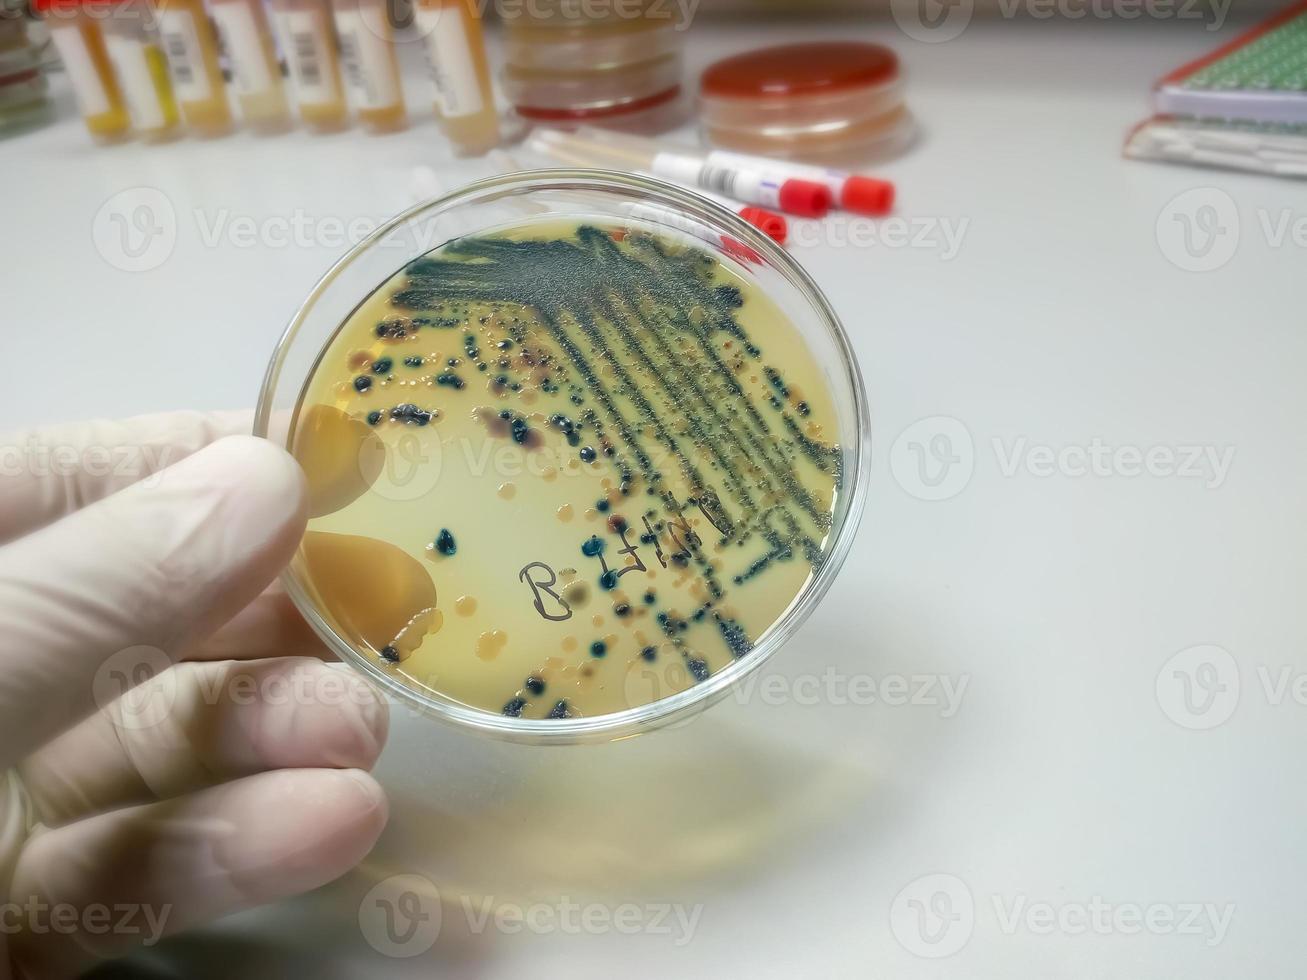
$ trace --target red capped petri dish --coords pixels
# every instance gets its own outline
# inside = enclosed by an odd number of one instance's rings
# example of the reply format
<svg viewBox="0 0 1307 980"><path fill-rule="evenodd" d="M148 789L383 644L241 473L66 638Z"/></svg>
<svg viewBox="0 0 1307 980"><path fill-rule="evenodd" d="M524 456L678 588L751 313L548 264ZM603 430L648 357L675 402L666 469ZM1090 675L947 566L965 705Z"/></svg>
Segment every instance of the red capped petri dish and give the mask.
<svg viewBox="0 0 1307 980"><path fill-rule="evenodd" d="M648 96L620 99L607 102L563 107L550 107L518 105L513 108L521 119L534 123L544 123L556 128L569 129L588 124L602 125L607 129L638 133L661 133L681 123L688 112L680 85Z"/></svg>
<svg viewBox="0 0 1307 980"><path fill-rule="evenodd" d="M739 54L714 63L704 71L701 81L700 107L704 137L710 144L739 151L819 163L852 164L893 154L909 143L915 126L903 100L903 80L898 56L886 46L860 42L813 42L778 46Z"/></svg>

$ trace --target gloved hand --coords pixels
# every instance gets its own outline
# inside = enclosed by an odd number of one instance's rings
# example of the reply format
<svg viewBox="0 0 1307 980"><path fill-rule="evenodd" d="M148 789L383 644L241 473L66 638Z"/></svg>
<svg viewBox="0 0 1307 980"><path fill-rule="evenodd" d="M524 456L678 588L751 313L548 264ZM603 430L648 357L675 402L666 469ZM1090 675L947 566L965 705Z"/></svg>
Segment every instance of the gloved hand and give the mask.
<svg viewBox="0 0 1307 980"><path fill-rule="evenodd" d="M343 874L369 851L387 820L382 789L366 772L381 751L388 723L385 703L360 677L317 659L326 653L274 580L293 554L306 522L303 476L286 452L250 435L250 416L185 413L54 428L0 440L0 974L47 980L73 975L93 960L231 912L313 888Z"/></svg>

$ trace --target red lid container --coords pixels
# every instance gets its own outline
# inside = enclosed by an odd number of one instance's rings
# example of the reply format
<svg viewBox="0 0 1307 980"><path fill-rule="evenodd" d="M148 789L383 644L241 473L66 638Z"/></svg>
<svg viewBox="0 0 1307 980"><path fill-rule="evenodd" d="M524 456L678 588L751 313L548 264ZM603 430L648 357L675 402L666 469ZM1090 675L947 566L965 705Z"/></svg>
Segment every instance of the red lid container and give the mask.
<svg viewBox="0 0 1307 980"><path fill-rule="evenodd" d="M859 42L822 42L785 45L735 55L711 65L703 74L700 87L703 133L710 144L750 153L830 164L852 164L887 155L900 149L912 138L913 122L903 102L901 73L897 55L885 46Z"/></svg>

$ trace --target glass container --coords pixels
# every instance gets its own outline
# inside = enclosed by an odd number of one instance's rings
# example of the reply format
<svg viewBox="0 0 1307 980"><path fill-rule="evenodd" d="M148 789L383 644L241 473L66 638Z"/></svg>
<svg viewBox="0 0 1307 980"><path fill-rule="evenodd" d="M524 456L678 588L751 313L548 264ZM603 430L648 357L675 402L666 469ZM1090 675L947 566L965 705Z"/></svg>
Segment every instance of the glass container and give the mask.
<svg viewBox="0 0 1307 980"><path fill-rule="evenodd" d="M319 607L296 559L284 581L294 602L331 649L400 703L468 729L519 741L553 744L628 737L691 715L724 696L746 676L759 668L792 636L826 593L850 548L866 496L871 451L867 398L850 342L833 309L808 274L767 236L719 205L689 191L658 180L605 171L551 170L518 173L486 179L400 214L339 260L313 289L278 343L264 381L255 424L256 433L292 449L297 409L323 354L360 303L408 263L455 239L540 223L585 221L625 230L646 230L705 250L769 300L806 346L829 393L834 417L827 428L839 448L842 473L833 501L830 526L819 562L779 618L758 636L751 650L705 679L677 693L614 713L546 720L514 717L468 706L429 688L412 685L336 631L331 611ZM439 491L418 478L405 489L439 509ZM360 465L361 459L340 459L340 465Z"/></svg>

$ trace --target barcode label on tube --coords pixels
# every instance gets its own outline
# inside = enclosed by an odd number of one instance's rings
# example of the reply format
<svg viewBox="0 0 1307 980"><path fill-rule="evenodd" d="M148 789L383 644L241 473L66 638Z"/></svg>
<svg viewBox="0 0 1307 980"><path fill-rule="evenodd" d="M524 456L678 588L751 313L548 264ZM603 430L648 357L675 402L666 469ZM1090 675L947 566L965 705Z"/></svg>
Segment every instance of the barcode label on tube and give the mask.
<svg viewBox="0 0 1307 980"><path fill-rule="evenodd" d="M302 104L330 104L338 101L337 84L332 75L328 35L324 19L315 11L282 11L277 20L298 100Z"/></svg>
<svg viewBox="0 0 1307 980"><path fill-rule="evenodd" d="M722 166L693 155L666 151L655 154L648 165L654 174L674 182L691 186L741 202L772 208L780 207L780 185L777 181L763 176L752 170Z"/></svg>
<svg viewBox="0 0 1307 980"><path fill-rule="evenodd" d="M699 185L704 189L712 191L733 198L737 197L735 186L738 173L727 168L715 166L711 163L707 163L701 168L698 180Z"/></svg>
<svg viewBox="0 0 1307 980"><path fill-rule="evenodd" d="M432 80L434 101L444 117L453 118L478 114L485 108L469 36L464 28L461 12L456 4L433 9L419 5L415 11L417 30L426 40L428 66Z"/></svg>
<svg viewBox="0 0 1307 980"><path fill-rule="evenodd" d="M175 34L165 34L164 39L167 57L175 80L179 87L193 83L194 73L189 60L184 38Z"/></svg>
<svg viewBox="0 0 1307 980"><path fill-rule="evenodd" d="M305 86L311 87L319 85L321 81L321 68L315 36L310 33L301 33L293 35L293 42L296 61L299 68L300 81Z"/></svg>
<svg viewBox="0 0 1307 980"><path fill-rule="evenodd" d="M336 23L341 49L342 74L352 103L359 109L377 109L402 103L402 97L397 85L390 39L379 34L380 28L368 25L361 10L336 10Z"/></svg>
<svg viewBox="0 0 1307 980"><path fill-rule="evenodd" d="M232 64L235 88L240 95L247 95L264 91L274 84L268 65L258 26L249 7L243 3L215 3L211 9L223 45Z"/></svg>
<svg viewBox="0 0 1307 980"><path fill-rule="evenodd" d="M364 96L365 101L371 102L375 95L369 88L362 67L358 39L353 35L341 30L339 34L342 73L346 86L350 91Z"/></svg>
<svg viewBox="0 0 1307 980"><path fill-rule="evenodd" d="M203 61L203 55L195 18L188 10L165 10L159 12L159 24L160 34L173 82L175 95L179 101L186 102L207 100L211 95L208 76Z"/></svg>
<svg viewBox="0 0 1307 980"><path fill-rule="evenodd" d="M780 186L778 182L750 171L717 165L710 161L700 168L697 180L701 188L741 202L774 208L780 205Z"/></svg>

